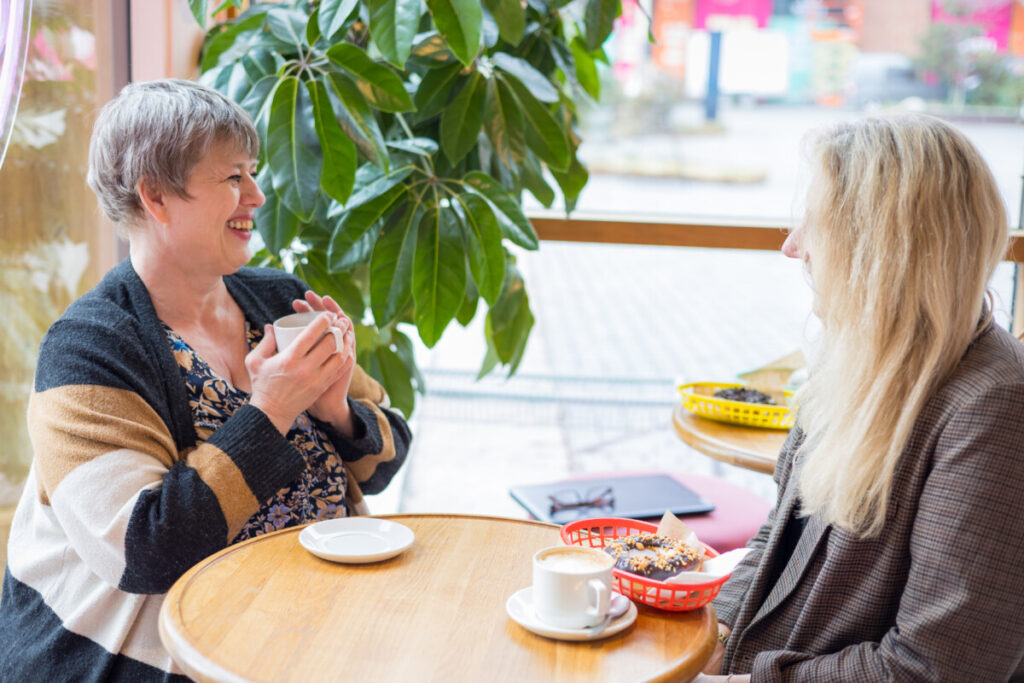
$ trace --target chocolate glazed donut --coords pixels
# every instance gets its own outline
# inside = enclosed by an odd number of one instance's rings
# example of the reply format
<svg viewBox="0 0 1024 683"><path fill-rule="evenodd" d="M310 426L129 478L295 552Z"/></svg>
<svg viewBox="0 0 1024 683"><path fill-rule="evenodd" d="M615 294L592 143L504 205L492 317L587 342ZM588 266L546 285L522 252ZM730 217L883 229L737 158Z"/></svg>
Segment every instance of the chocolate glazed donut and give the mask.
<svg viewBox="0 0 1024 683"><path fill-rule="evenodd" d="M699 551L676 539L649 533L642 533L614 539L605 545L604 550L616 559L616 568L655 580L661 581L685 571L694 571L700 568L703 559Z"/></svg>

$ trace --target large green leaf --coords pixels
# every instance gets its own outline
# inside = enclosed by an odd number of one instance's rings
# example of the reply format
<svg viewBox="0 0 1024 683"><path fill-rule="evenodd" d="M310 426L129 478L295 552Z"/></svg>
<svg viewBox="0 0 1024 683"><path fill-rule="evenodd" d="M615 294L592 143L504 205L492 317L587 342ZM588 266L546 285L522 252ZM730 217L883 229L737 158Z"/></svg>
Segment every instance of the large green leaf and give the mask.
<svg viewBox="0 0 1024 683"><path fill-rule="evenodd" d="M387 173L382 173L374 166L367 164L360 168L356 177L356 189L346 204L332 207L328 214L331 219L385 194L411 174L413 170L413 166L406 166Z"/></svg>
<svg viewBox="0 0 1024 683"><path fill-rule="evenodd" d="M481 128L485 96L484 80L480 73L474 71L469 77L467 82L459 93L442 113L440 130L441 148L451 164L455 164L463 158L475 144Z"/></svg>
<svg viewBox="0 0 1024 683"><path fill-rule="evenodd" d="M497 366L500 361L492 340L485 334L486 343L487 341L485 356L480 369L476 378L478 381L487 375Z"/></svg>
<svg viewBox="0 0 1024 683"><path fill-rule="evenodd" d="M368 0L370 15L370 31L374 42L385 59L400 69L404 68L412 47L421 14L422 0Z"/></svg>
<svg viewBox="0 0 1024 683"><path fill-rule="evenodd" d="M577 198L588 180L589 175L587 170L574 153L569 169L565 172L560 172L552 170L552 175L561 188L566 201L567 207L573 207Z"/></svg>
<svg viewBox="0 0 1024 683"><path fill-rule="evenodd" d="M260 174L258 181L265 194L266 199L264 204L255 210L255 225L268 251L275 255L290 246L298 233L300 218L288 209L273 190L269 171L265 169Z"/></svg>
<svg viewBox="0 0 1024 683"><path fill-rule="evenodd" d="M379 221L389 208L402 198L406 191L405 185L394 186L383 194L354 208L347 210L332 237L328 251L328 266L331 272L341 271L365 260L369 257L381 228Z"/></svg>
<svg viewBox="0 0 1024 683"><path fill-rule="evenodd" d="M555 198L554 192L543 176L543 171L533 152L528 152L520 168L522 181L525 188L532 193L537 200L545 207L550 208Z"/></svg>
<svg viewBox="0 0 1024 683"><path fill-rule="evenodd" d="M267 12L266 23L270 33L278 39L293 46L297 49L301 49L305 42L306 28L308 17L301 11L280 6L276 6Z"/></svg>
<svg viewBox="0 0 1024 683"><path fill-rule="evenodd" d="M383 382L383 378L373 351L382 344L382 336L376 326L356 324L354 328L357 353L357 362L368 374L379 382Z"/></svg>
<svg viewBox="0 0 1024 683"><path fill-rule="evenodd" d="M391 406L398 409L407 417L411 415L415 404L415 393L412 382L412 373L403 360L397 353L386 346L380 345L373 352L381 374L382 384L386 389Z"/></svg>
<svg viewBox="0 0 1024 683"><path fill-rule="evenodd" d="M354 184L357 162L355 145L345 134L339 125L331 104L326 88L320 80L306 81L306 85L312 104L316 131L323 154L323 162L320 185L328 195L339 202L344 203L349 198Z"/></svg>
<svg viewBox="0 0 1024 683"><path fill-rule="evenodd" d="M189 7L195 19L199 25L205 27L208 16L208 0L189 0Z"/></svg>
<svg viewBox="0 0 1024 683"><path fill-rule="evenodd" d="M224 64L216 67L204 73L199 79L200 83L219 91L230 99L237 101L244 99L250 88L250 82L244 66L239 62L227 62Z"/></svg>
<svg viewBox="0 0 1024 683"><path fill-rule="evenodd" d="M319 14L319 9L315 9L307 22L305 31L306 43L307 45L314 46L321 40L322 35L318 20Z"/></svg>
<svg viewBox="0 0 1024 683"><path fill-rule="evenodd" d="M484 52L489 53L497 44L500 38L499 29L495 20L489 10L484 6L482 6L481 40Z"/></svg>
<svg viewBox="0 0 1024 683"><path fill-rule="evenodd" d="M594 51L601 47L612 31L615 20L621 10L620 0L587 0L584 18L584 34L588 51Z"/></svg>
<svg viewBox="0 0 1024 683"><path fill-rule="evenodd" d="M359 4L359 0L321 0L318 12L318 21L321 34L329 40L343 27L347 19Z"/></svg>
<svg viewBox="0 0 1024 683"><path fill-rule="evenodd" d="M540 102L514 76L503 76L501 80L509 85L519 104L526 120L526 140L529 147L534 150L538 157L554 170L565 170L569 167L571 152L566 132L549 110Z"/></svg>
<svg viewBox="0 0 1024 683"><path fill-rule="evenodd" d="M464 327L468 326L474 318L479 305L480 297L472 277L467 277L465 297L456 315L457 322Z"/></svg>
<svg viewBox="0 0 1024 683"><path fill-rule="evenodd" d="M251 32L255 33L260 30L264 22L265 12L258 12L232 22L223 24L214 29L217 33L205 44L199 70L204 72L219 64L222 59L226 61L239 58L246 53L250 46L251 41L249 36L243 35Z"/></svg>
<svg viewBox="0 0 1024 683"><path fill-rule="evenodd" d="M495 180L483 172L474 171L467 174L463 180L466 185L489 202L504 234L515 243L525 248L533 250L538 249L539 243L535 231L523 212L519 203Z"/></svg>
<svg viewBox="0 0 1024 683"><path fill-rule="evenodd" d="M265 48L257 47L249 47L245 54L239 57L239 60L245 69L248 77L251 82L255 83L268 76L275 76L278 69L278 65L274 53Z"/></svg>
<svg viewBox="0 0 1024 683"><path fill-rule="evenodd" d="M467 274L461 236L455 215L452 210L442 207L428 211L420 222L414 259L413 294L415 305L414 319L421 339L428 347L434 347L446 327L458 310L463 299Z"/></svg>
<svg viewBox="0 0 1024 683"><path fill-rule="evenodd" d="M479 0L426 0L428 8L436 26L451 50L463 65L469 66L476 57L480 45L482 14Z"/></svg>
<svg viewBox="0 0 1024 683"><path fill-rule="evenodd" d="M501 38L511 45L518 45L523 36L525 25L525 14L520 0L484 0L484 4L492 14L497 24Z"/></svg>
<svg viewBox="0 0 1024 683"><path fill-rule="evenodd" d="M424 120L437 114L447 105L448 97L453 87L458 80L458 76L462 68L458 61L429 71L423 76L413 97L417 110L417 116L418 120Z"/></svg>
<svg viewBox="0 0 1024 683"><path fill-rule="evenodd" d="M524 160L526 149L523 117L512 94L505 85L496 79L489 79L487 83L483 122L484 128L496 154L506 166L513 167Z"/></svg>
<svg viewBox="0 0 1024 683"><path fill-rule="evenodd" d="M372 109L358 87L347 75L339 73L331 73L326 77L330 93L337 98L339 106L335 106L335 111L339 116L339 123L361 152L374 163L385 170L388 166L389 160L384 139Z"/></svg>
<svg viewBox="0 0 1024 683"><path fill-rule="evenodd" d="M372 60L360 47L347 43L339 43L328 50L327 56L330 61L353 76L359 89L370 104L382 111L395 112L411 111L414 107L412 101L405 89L402 80L389 68Z"/></svg>
<svg viewBox="0 0 1024 683"><path fill-rule="evenodd" d="M584 41L577 35L572 41L570 45L574 63L576 78L581 87L596 100L600 97L600 81L596 66L595 60L587 50Z"/></svg>
<svg viewBox="0 0 1024 683"><path fill-rule="evenodd" d="M431 68L436 68L440 66L458 62L457 58L439 32L431 31L415 36L411 54L411 58L414 63Z"/></svg>
<svg viewBox="0 0 1024 683"><path fill-rule="evenodd" d="M304 88L300 88L298 78L288 77L277 87L271 107L267 138L267 155L272 175L274 190L291 211L307 221L312 215L319 189L322 162L320 149L313 122L312 104Z"/></svg>
<svg viewBox="0 0 1024 683"><path fill-rule="evenodd" d="M409 204L403 211L397 212L394 220L389 220L379 236L372 252L370 264L370 298L375 322L379 327L393 322L412 299L412 273L418 226L423 212Z"/></svg>
<svg viewBox="0 0 1024 683"><path fill-rule="evenodd" d="M330 295L356 324L363 319L365 312L365 303L359 287L350 275L346 273L331 273L327 267L325 254L321 251L310 250L305 252L302 259L295 265L295 274L302 278L314 291L322 296Z"/></svg>
<svg viewBox="0 0 1024 683"><path fill-rule="evenodd" d="M488 203L477 195L466 193L458 196L458 201L463 210L460 216L466 240L466 253L468 257L470 271L480 293L489 304L495 304L500 293L505 273L505 253L502 244L502 231L495 216Z"/></svg>
<svg viewBox="0 0 1024 683"><path fill-rule="evenodd" d="M514 373L522 359L530 332L534 323L534 317L529 306L529 300L522 279L513 267L510 272L498 302L489 309L485 324L485 334L501 362L509 365L509 375Z"/></svg>
<svg viewBox="0 0 1024 683"><path fill-rule="evenodd" d="M425 157L429 157L436 153L438 149L438 145L433 139L422 137L408 138L410 139L387 141L388 148L398 150L419 156Z"/></svg>
<svg viewBox="0 0 1024 683"><path fill-rule="evenodd" d="M411 339L406 335L396 329L391 333L391 342L394 347L396 352L410 370L416 389L419 393L424 394L426 385L415 360L415 350Z"/></svg>
<svg viewBox="0 0 1024 683"><path fill-rule="evenodd" d="M262 141L266 139L270 111L274 93L281 80L275 76L266 76L253 86L240 104L251 117ZM260 150L261 157L266 155L266 147L262 146Z"/></svg>
<svg viewBox="0 0 1024 683"><path fill-rule="evenodd" d="M548 103L558 102L559 98L557 90L547 78L525 60L503 53L496 53L492 58L494 63L497 68L516 77L530 92L538 100Z"/></svg>

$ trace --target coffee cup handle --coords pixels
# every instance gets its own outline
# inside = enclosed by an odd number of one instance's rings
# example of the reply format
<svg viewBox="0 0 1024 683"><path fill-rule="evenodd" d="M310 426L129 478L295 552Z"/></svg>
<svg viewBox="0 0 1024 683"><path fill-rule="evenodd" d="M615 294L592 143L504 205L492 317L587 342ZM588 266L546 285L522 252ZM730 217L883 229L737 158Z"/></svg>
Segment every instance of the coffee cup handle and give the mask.
<svg viewBox="0 0 1024 683"><path fill-rule="evenodd" d="M328 328L328 332L333 335L335 342L336 348L336 352L341 352L344 348L344 331L332 326Z"/></svg>
<svg viewBox="0 0 1024 683"><path fill-rule="evenodd" d="M606 583L597 579L591 579L588 583L589 587L595 592L596 604L594 609L590 614L603 617L610 612L610 590Z"/></svg>

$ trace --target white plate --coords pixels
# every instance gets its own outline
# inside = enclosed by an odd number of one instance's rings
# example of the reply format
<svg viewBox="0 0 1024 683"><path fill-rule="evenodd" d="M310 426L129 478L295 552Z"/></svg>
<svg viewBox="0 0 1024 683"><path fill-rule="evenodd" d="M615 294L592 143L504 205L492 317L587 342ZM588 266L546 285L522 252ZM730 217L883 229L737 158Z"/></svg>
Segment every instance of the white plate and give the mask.
<svg viewBox="0 0 1024 683"><path fill-rule="evenodd" d="M403 552L413 544L414 534L411 529L401 524L387 520L367 517L353 517L327 520L306 526L299 535L299 543L314 555L330 561L357 564L375 562L391 558Z"/></svg>
<svg viewBox="0 0 1024 683"><path fill-rule="evenodd" d="M602 629L591 627L576 629L570 629L553 626L542 621L535 614L532 602L532 587L527 587L515 593L507 599L506 608L508 615L521 626L538 635L558 640L575 641L585 641L606 638L619 633L633 624L637 617L638 612L634 603L619 593L612 593L612 612L620 611L619 616L613 617L610 623Z"/></svg>

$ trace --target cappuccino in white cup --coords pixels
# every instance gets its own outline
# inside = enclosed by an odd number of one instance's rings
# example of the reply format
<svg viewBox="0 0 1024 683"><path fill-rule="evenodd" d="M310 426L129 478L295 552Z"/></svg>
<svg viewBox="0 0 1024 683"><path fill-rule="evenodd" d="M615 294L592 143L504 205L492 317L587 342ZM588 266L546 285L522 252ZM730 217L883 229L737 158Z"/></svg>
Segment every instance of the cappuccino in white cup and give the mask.
<svg viewBox="0 0 1024 683"><path fill-rule="evenodd" d="M552 546L538 551L533 557L533 574L532 599L535 615L542 621L553 626L570 629L585 628L602 622L610 612L613 558L600 550L575 546Z"/></svg>

